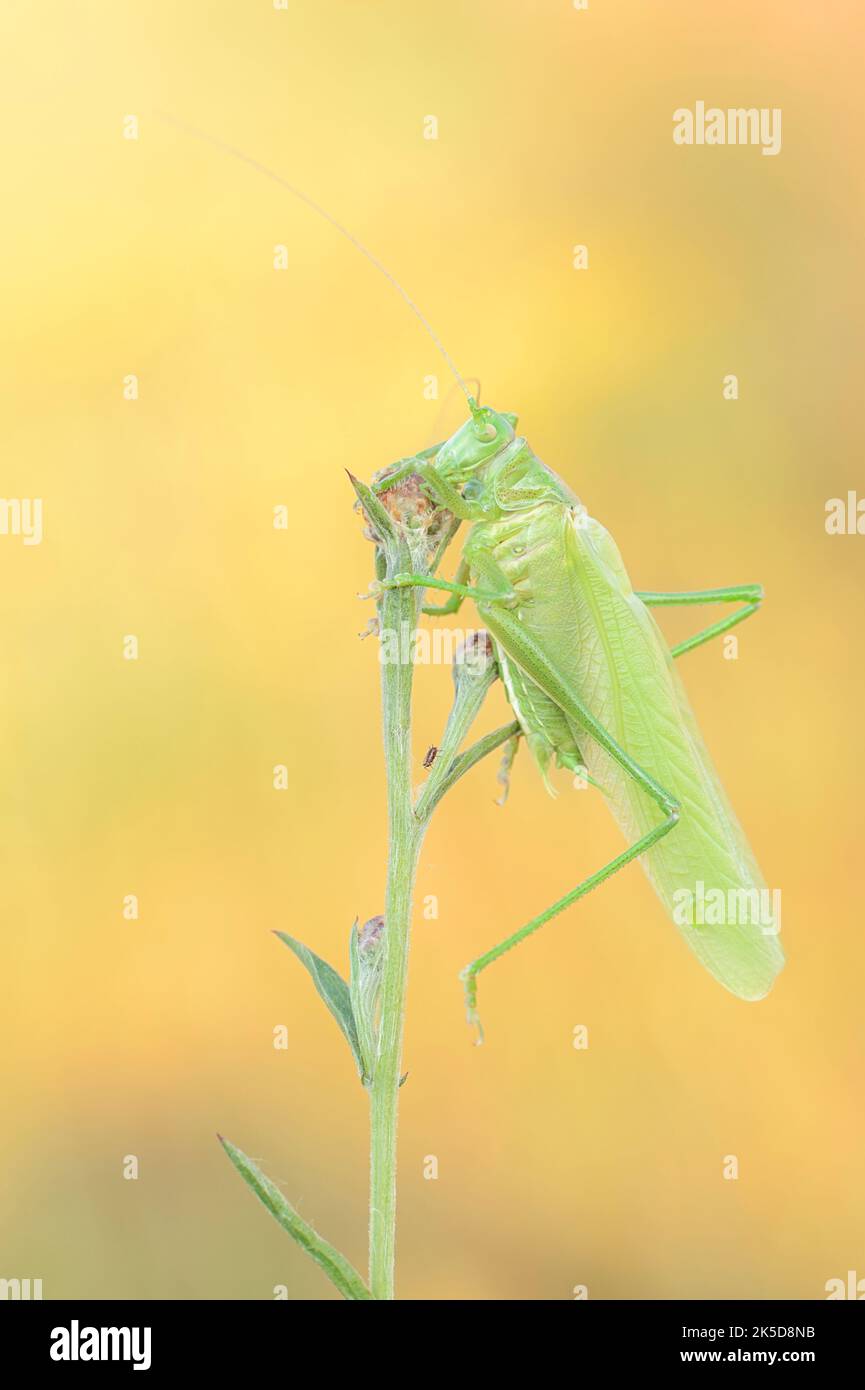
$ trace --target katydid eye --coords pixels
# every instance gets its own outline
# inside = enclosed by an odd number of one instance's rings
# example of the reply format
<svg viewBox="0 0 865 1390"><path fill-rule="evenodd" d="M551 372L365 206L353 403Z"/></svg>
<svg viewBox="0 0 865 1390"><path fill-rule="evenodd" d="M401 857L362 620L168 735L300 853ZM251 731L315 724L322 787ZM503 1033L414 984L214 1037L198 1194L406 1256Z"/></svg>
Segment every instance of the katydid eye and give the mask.
<svg viewBox="0 0 865 1390"><path fill-rule="evenodd" d="M473 501L480 497L482 490L482 485L479 479L470 479L465 484L463 490L463 498L468 501Z"/></svg>
<svg viewBox="0 0 865 1390"><path fill-rule="evenodd" d="M497 433L495 425L490 421L485 424L475 426L476 437L482 441L491 441L496 437Z"/></svg>

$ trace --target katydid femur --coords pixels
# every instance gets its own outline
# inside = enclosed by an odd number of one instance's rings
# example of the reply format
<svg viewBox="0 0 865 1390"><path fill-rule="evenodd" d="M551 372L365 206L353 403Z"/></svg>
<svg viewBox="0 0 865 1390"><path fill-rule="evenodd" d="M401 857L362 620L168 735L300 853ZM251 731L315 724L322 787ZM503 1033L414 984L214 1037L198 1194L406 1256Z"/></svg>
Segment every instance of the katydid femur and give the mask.
<svg viewBox="0 0 865 1390"><path fill-rule="evenodd" d="M191 127L172 122L266 175L329 222L375 265L419 317L466 397L470 418L451 438L385 469L370 486L351 478L376 546L375 596L381 635L414 626L419 613L455 613L464 597L472 597L487 626L455 670L455 703L442 737L423 762L429 776L414 796L411 740L412 661L381 663L389 843L385 912L351 933L349 982L293 937L278 933L303 963L349 1044L361 1080L371 1099L369 1282L309 1225L246 1155L224 1140L227 1155L263 1204L324 1270L345 1299L393 1298L396 1207L396 1133L413 883L424 832L443 794L489 752L506 745L503 782L519 738L526 740L546 782L552 762L581 773L600 789L623 830L628 847L540 914L468 965L463 974L469 1017L477 1023L477 979L483 970L627 864L639 858L662 902L701 962L733 994L752 1001L765 995L783 964L776 914L753 910L767 890L708 756L673 663L676 657L729 630L758 609L763 591L756 585L678 593L634 592L613 539L516 432L516 417L478 405L432 327L391 272L324 208L259 161ZM740 603L736 610L670 650L650 612L655 605ZM500 676L516 718L464 750L462 746L491 682ZM455 580L439 578L439 565L460 524L471 526ZM727 910L706 920L693 903L720 897ZM423 604L426 589L441 589L451 596L438 606Z"/></svg>

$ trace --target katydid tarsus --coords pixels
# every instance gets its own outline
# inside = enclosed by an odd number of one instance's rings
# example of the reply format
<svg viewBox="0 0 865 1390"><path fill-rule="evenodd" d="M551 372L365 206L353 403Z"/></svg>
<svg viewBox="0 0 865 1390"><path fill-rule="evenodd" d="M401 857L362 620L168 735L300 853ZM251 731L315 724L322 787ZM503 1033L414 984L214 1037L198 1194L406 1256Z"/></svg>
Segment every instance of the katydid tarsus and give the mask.
<svg viewBox="0 0 865 1390"><path fill-rule="evenodd" d="M521 729L546 781L550 763L588 770L625 834L629 847L516 932L472 962L463 973L470 1017L476 1022L476 978L485 968L634 859L640 859L656 892L700 961L720 983L741 999L756 1000L766 995L784 962L776 917L734 910L765 892L765 883L709 757L673 660L732 628L757 610L764 594L758 584L675 593L634 590L610 532L590 516L564 481L538 459L516 428L516 416L478 405L437 334L398 280L352 233L305 193L245 153L187 125L173 123L260 171L325 219L374 264L418 316L466 397L471 416L450 439L397 463L377 476L373 491L382 492L415 474L432 500L471 527L455 580L406 572L376 581L372 593L409 586L446 591L447 602L423 605L423 612L444 616L456 612L464 597L472 598L492 637L504 686ZM741 607L670 649L650 612L656 606L740 603ZM700 888L734 905L733 920L690 924L675 907Z"/></svg>

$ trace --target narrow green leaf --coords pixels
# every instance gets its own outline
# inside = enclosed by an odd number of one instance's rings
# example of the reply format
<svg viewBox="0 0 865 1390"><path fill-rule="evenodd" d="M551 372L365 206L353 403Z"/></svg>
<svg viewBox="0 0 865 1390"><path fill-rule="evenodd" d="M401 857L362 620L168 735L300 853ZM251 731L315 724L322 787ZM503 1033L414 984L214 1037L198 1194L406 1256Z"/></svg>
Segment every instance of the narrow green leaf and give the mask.
<svg viewBox="0 0 865 1390"><path fill-rule="evenodd" d="M372 1295L358 1272L342 1254L320 1236L308 1222L304 1221L272 1181L266 1177L251 1159L222 1136L217 1136L227 1155L246 1183L277 1221L325 1272L346 1300L371 1300Z"/></svg>
<svg viewBox="0 0 865 1390"><path fill-rule="evenodd" d="M364 1064L351 1002L349 986L335 970L307 947L286 933L276 931L275 935L291 949L310 974L320 996L337 1022L350 1046L360 1077L364 1079Z"/></svg>
<svg viewBox="0 0 865 1390"><path fill-rule="evenodd" d="M367 485L346 470L351 484L372 527L382 542L395 541L396 533L392 519L386 509Z"/></svg>

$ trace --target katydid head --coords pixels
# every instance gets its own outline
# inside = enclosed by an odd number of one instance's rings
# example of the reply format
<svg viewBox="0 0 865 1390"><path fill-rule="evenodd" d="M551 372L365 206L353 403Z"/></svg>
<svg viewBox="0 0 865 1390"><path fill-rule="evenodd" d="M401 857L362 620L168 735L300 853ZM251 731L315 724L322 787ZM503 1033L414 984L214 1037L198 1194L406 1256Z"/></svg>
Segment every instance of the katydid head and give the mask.
<svg viewBox="0 0 865 1390"><path fill-rule="evenodd" d="M466 482L515 438L516 415L509 413L500 413L488 407L478 406L473 397L468 397L472 417L443 444L435 459L436 470L450 482L457 485Z"/></svg>

